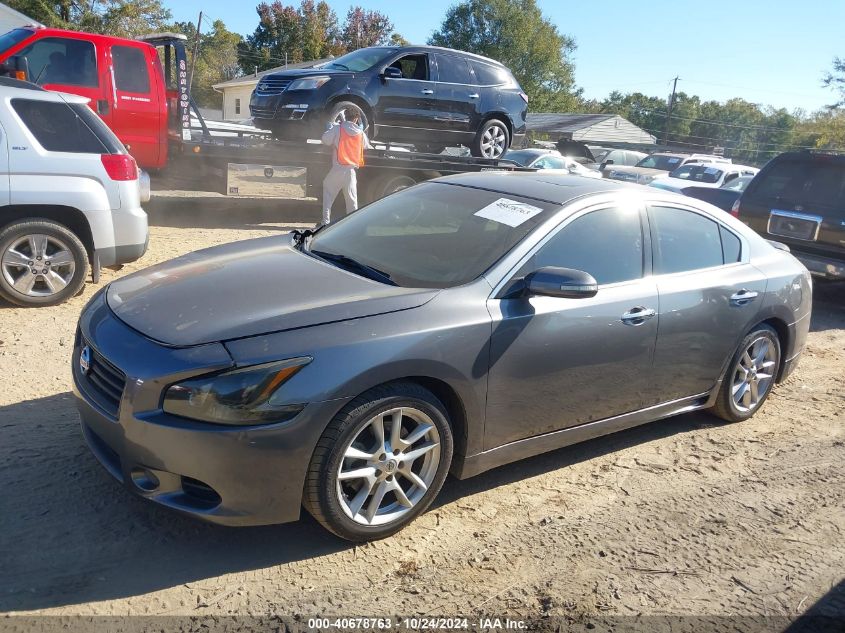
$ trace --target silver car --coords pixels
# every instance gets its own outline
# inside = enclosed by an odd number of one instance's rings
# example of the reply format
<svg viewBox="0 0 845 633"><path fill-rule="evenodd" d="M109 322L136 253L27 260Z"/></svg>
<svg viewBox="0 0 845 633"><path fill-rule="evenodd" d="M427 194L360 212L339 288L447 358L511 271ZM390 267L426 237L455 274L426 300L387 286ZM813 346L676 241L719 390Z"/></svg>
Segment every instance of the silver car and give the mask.
<svg viewBox="0 0 845 633"><path fill-rule="evenodd" d="M354 541L382 538L396 532L430 506L449 472L462 479L509 462L672 415L705 408L729 422L750 418L798 362L809 328L812 290L809 273L798 261L714 206L658 190L578 177L485 172L432 180L388 196L321 230L229 244L194 253L120 279L94 297L82 313L73 354L73 376L83 432L92 452L112 475L139 496L194 516L230 526L296 521L302 505L333 533Z"/></svg>

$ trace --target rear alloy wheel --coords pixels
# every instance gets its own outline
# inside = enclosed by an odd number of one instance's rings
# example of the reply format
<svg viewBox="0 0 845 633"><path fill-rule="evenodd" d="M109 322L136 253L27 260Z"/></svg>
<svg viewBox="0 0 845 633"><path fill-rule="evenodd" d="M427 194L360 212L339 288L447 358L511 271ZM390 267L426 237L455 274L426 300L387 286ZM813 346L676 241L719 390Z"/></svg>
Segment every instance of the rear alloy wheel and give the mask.
<svg viewBox="0 0 845 633"><path fill-rule="evenodd" d="M508 149L510 142L508 130L504 123L497 119L490 119L484 123L481 127L472 143L471 150L472 155L476 157L489 158L494 159L502 157Z"/></svg>
<svg viewBox="0 0 845 633"><path fill-rule="evenodd" d="M430 392L413 383L398 383L377 388L356 399L335 417L318 443L309 471L305 492L305 504L310 513L328 529L343 538L354 541L368 541L386 537L400 530L428 507L442 486L450 465L453 448L452 434L443 405Z"/></svg>
<svg viewBox="0 0 845 633"><path fill-rule="evenodd" d="M55 305L78 293L84 284L88 269L88 258L84 247L75 234L60 224L47 220L31 220L13 223L0 232L0 296L13 303L22 306L40 306Z"/></svg>
<svg viewBox="0 0 845 633"><path fill-rule="evenodd" d="M731 422L741 421L752 417L769 395L774 385L780 365L781 348L777 334L770 326L761 325L744 338L733 358L720 390L713 412L719 417Z"/></svg>

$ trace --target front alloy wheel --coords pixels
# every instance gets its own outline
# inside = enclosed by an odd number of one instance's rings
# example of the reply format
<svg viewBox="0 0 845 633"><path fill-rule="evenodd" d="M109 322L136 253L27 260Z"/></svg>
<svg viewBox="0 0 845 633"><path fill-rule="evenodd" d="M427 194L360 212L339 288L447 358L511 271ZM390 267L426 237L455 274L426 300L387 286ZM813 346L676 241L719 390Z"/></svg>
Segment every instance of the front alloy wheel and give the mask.
<svg viewBox="0 0 845 633"><path fill-rule="evenodd" d="M429 506L442 486L450 466L453 449L453 440L447 413L443 405L432 393L415 383L397 382L375 388L355 399L336 415L325 430L314 451L304 491L304 506L322 525L342 538L354 541L367 541L386 537L402 529Z"/></svg>

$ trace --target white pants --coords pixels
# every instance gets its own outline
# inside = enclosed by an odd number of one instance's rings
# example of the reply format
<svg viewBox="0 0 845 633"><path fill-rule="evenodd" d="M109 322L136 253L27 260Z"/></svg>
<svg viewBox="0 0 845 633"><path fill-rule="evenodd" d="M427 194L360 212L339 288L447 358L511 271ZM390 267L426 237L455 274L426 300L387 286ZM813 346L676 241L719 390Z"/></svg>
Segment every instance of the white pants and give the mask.
<svg viewBox="0 0 845 633"><path fill-rule="evenodd" d="M355 168L346 166L334 165L325 177L323 184L322 211L322 224L328 224L331 219L331 208L338 194L342 191L345 199L347 215L357 209L357 182Z"/></svg>

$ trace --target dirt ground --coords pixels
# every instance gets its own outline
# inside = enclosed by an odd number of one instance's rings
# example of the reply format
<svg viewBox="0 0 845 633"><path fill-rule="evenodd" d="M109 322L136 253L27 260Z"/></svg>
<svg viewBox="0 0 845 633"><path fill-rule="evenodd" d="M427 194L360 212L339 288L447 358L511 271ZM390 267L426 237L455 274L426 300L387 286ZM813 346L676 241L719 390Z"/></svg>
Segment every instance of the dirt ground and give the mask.
<svg viewBox="0 0 845 633"><path fill-rule="evenodd" d="M306 513L298 523L272 527L232 529L202 524L133 497L110 479L84 446L71 396L69 360L77 314L97 288L87 285L83 295L57 307L36 310L0 307L0 612L52 614L169 615L243 614L424 615L489 614L518 617L659 614L738 615L799 615L816 605L845 618L845 287L817 286L811 335L800 368L788 383L778 386L760 414L744 424L726 426L704 412L677 417L503 467L467 481L448 481L434 508L398 536L357 548L328 535ZM152 218L150 251L141 261L104 275L105 281L203 246L280 233L271 210L255 217L223 212L198 220L194 213L167 212Z"/></svg>

